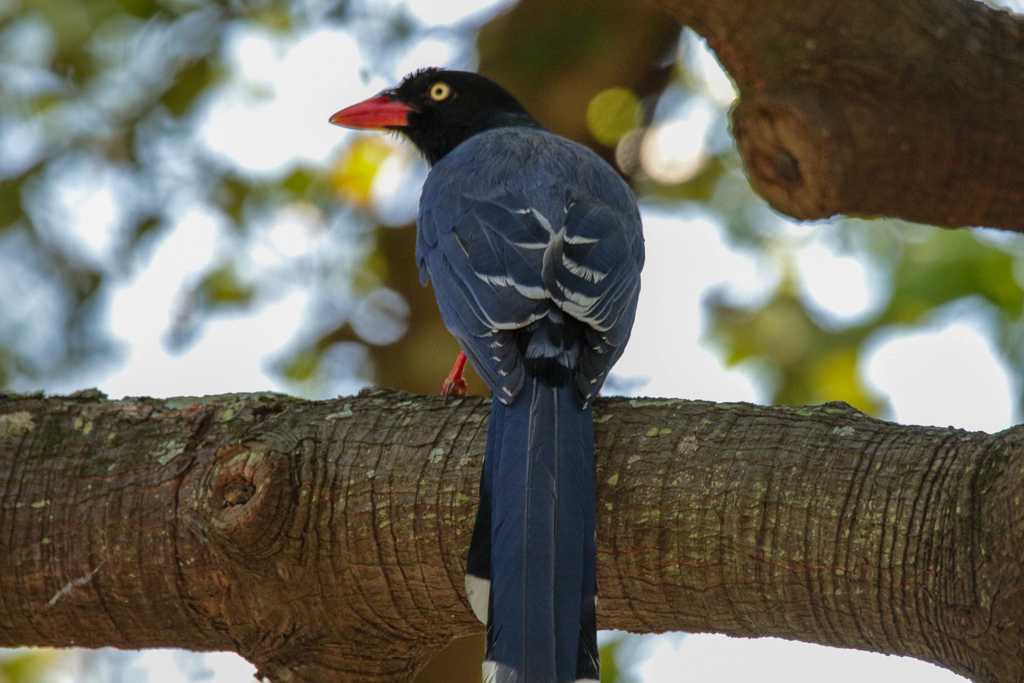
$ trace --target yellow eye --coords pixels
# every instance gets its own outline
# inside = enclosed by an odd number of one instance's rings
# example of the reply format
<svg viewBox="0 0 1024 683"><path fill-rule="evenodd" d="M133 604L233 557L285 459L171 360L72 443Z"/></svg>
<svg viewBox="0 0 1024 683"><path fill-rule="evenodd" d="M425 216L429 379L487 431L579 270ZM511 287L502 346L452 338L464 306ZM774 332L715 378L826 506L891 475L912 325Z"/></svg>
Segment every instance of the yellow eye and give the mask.
<svg viewBox="0 0 1024 683"><path fill-rule="evenodd" d="M438 81L431 86L429 90L429 94L432 100L436 102L440 102L443 101L449 97L451 93L451 89L449 85L442 81Z"/></svg>

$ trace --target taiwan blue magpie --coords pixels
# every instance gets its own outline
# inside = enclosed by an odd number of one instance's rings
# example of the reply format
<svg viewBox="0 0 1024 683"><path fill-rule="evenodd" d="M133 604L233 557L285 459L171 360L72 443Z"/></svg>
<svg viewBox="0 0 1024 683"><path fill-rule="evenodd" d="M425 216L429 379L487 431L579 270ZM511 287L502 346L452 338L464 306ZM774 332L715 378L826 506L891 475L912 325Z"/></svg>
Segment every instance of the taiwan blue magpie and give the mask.
<svg viewBox="0 0 1024 683"><path fill-rule="evenodd" d="M626 345L635 316L644 256L641 221L632 190L606 162L585 147L543 129L510 93L476 73L429 68L409 75L395 88L335 113L329 121L343 127L394 130L408 138L432 165L420 197L416 257L423 282L432 282L443 321L493 393L477 516L467 560L466 590L474 614L488 626L483 679L500 683L562 683L600 679L596 632L596 494L593 421L590 406Z"/></svg>

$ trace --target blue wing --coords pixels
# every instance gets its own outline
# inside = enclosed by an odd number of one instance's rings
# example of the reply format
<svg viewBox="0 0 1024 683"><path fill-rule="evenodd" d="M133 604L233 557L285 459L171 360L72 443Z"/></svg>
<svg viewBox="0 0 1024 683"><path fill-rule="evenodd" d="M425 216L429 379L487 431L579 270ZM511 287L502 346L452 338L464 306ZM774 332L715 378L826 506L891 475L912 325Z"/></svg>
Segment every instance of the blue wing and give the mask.
<svg viewBox="0 0 1024 683"><path fill-rule="evenodd" d="M510 403L523 387L528 359L549 354L568 370L584 402L596 395L627 342L635 313L644 256L641 224L632 193L615 171L585 147L538 129L500 129L475 135L433 167L424 186L418 221L417 256L422 278L432 282L443 320L498 399Z"/></svg>

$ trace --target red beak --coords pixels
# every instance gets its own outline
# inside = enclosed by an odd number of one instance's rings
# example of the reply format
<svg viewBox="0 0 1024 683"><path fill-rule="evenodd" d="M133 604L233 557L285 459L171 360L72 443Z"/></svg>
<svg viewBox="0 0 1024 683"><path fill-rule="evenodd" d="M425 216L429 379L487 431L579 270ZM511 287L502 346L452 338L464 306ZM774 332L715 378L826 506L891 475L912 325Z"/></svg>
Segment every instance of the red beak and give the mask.
<svg viewBox="0 0 1024 683"><path fill-rule="evenodd" d="M408 125L408 114L416 110L387 94L381 94L345 108L332 115L328 121L332 124L353 129L375 129L399 127L404 127Z"/></svg>

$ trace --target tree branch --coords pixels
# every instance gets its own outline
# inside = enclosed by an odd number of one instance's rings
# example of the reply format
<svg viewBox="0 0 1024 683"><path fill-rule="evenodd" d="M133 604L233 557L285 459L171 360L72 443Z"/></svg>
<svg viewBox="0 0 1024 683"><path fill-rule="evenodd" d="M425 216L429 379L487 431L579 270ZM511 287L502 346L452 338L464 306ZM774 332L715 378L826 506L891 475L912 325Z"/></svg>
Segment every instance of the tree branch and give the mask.
<svg viewBox="0 0 1024 683"><path fill-rule="evenodd" d="M879 0L796 3L781 0L657 0L671 15L704 35L740 88L740 99L732 114L733 130L753 186L775 209L799 219L816 219L841 214L896 217L948 227L979 225L1024 231L1024 30L1024 19L973 0Z"/></svg>
<svg viewBox="0 0 1024 683"><path fill-rule="evenodd" d="M478 630L462 593L463 561L471 530L489 405L479 398L445 401L384 391L316 403L270 394L109 401L95 392L68 397L0 396L0 645L175 647L237 651L278 681L404 681L449 639ZM672 400L607 399L598 403L600 625L635 631L714 631L743 636L775 636L919 657L982 681L1019 681L1024 674L1024 582L1020 549L1024 540L1024 428L991 435L946 429L901 426L869 418L840 403L796 409Z"/></svg>

